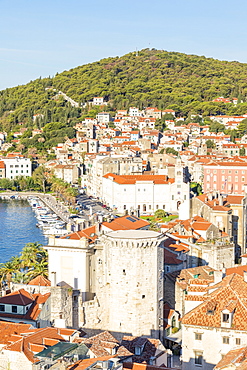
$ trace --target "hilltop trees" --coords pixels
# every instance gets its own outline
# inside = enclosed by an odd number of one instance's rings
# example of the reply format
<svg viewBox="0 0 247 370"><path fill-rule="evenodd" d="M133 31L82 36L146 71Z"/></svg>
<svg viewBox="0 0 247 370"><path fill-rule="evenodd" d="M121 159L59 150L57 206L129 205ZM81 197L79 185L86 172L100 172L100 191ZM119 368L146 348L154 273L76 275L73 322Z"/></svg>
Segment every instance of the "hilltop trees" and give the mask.
<svg viewBox="0 0 247 370"><path fill-rule="evenodd" d="M59 128L57 132L50 131L51 137L45 137L44 146L48 147L59 138L70 135L73 131L65 129L72 128L86 114L95 117L98 107L85 110L81 104L87 102L95 96L103 96L107 98L110 109L123 109L135 105L142 109L148 106L156 106L160 109L170 108L175 110L178 116L188 116L192 114L207 116L218 114L244 114L247 109L245 98L247 94L247 83L246 79L247 65L242 63L234 62L224 62L205 57L165 51L144 49L137 53L129 53L121 57L107 58L57 74L54 78L38 79L27 84L0 91L0 129L10 132L17 128L19 124L30 129L37 128L43 128L48 123L59 123L65 126ZM240 104L236 105L211 101L218 96L224 96L230 98L237 97ZM57 91L62 91L74 100L79 103L79 107L72 107Z"/></svg>

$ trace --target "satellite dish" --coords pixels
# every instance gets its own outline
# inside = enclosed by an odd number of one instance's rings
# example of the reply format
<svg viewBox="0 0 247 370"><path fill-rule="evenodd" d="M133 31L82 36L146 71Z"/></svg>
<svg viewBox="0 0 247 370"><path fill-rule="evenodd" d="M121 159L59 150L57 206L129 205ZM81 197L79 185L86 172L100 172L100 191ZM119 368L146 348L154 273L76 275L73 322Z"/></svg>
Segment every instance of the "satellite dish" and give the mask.
<svg viewBox="0 0 247 370"><path fill-rule="evenodd" d="M90 236L90 237L94 237L96 234L95 233L91 233Z"/></svg>

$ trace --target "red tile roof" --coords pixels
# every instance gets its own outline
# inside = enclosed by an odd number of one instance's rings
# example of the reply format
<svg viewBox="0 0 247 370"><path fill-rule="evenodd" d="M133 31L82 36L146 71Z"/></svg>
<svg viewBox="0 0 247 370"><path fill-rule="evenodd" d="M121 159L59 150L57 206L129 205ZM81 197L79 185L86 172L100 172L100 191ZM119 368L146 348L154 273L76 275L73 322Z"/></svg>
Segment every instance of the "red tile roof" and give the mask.
<svg viewBox="0 0 247 370"><path fill-rule="evenodd" d="M59 239L70 239L79 240L84 237L88 239L90 241L88 242L93 242L98 237L96 234L96 227L95 225L88 228L72 233L64 236Z"/></svg>
<svg viewBox="0 0 247 370"><path fill-rule="evenodd" d="M134 216L122 216L124 217L120 217L116 218L110 222L103 222L101 225L106 227L114 231L119 230L131 230L129 229L136 230L145 227L146 227L151 224L149 222ZM128 219L130 218L134 220L134 222Z"/></svg>
<svg viewBox="0 0 247 370"><path fill-rule="evenodd" d="M206 296L203 296L204 302L186 314L182 319L182 323L186 325L210 327L221 327L221 322L222 312L230 302L234 310L231 330L241 330L246 331L247 325L247 284L240 275L236 274L231 275L227 276L218 284L211 287L214 291ZM208 314L209 310L214 313L212 314ZM186 297L187 300L192 297Z"/></svg>
<svg viewBox="0 0 247 370"><path fill-rule="evenodd" d="M163 175L117 175L110 173L107 174L102 177L108 178L112 178L114 182L118 183L119 184L134 184L139 181L151 181L155 184L163 184L174 183L175 179L168 179L168 177Z"/></svg>
<svg viewBox="0 0 247 370"><path fill-rule="evenodd" d="M40 275L36 277L29 282L28 285L47 286L51 286L51 282L43 276L41 275Z"/></svg>

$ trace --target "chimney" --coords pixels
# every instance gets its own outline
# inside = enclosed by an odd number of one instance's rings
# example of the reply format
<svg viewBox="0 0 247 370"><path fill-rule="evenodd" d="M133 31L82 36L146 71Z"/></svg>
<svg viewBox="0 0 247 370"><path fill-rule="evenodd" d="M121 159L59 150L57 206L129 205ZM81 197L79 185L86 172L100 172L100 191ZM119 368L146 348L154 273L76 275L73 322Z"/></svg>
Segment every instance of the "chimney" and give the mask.
<svg viewBox="0 0 247 370"><path fill-rule="evenodd" d="M221 194L219 197L219 205L222 206L223 206L223 197Z"/></svg>
<svg viewBox="0 0 247 370"><path fill-rule="evenodd" d="M51 272L51 286L55 287L56 285L56 272Z"/></svg>
<svg viewBox="0 0 247 370"><path fill-rule="evenodd" d="M216 284L222 281L223 275L222 271L214 271L214 284Z"/></svg>
<svg viewBox="0 0 247 370"><path fill-rule="evenodd" d="M244 280L247 284L247 271L244 271Z"/></svg>

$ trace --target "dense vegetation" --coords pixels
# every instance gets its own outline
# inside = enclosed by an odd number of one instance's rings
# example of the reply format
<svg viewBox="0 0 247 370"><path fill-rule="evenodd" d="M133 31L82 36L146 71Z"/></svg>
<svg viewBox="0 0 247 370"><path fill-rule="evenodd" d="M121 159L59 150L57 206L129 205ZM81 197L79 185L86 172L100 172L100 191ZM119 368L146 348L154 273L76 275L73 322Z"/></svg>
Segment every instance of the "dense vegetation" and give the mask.
<svg viewBox="0 0 247 370"><path fill-rule="evenodd" d="M4 130L9 133L19 131L21 126L31 129L44 127L44 133L33 138L31 145L48 149L68 137L73 137L74 133L73 125L86 115L93 116L97 113L98 108L88 111L88 108L83 109L81 103L87 102L95 96L104 96L109 102L107 109L112 111L131 106L137 106L141 108L148 106L156 106L160 109L170 108L175 110L178 115L187 115L195 113L207 116L211 114L241 114L247 112L247 64L236 62L221 61L194 55L188 55L180 53L146 49L135 53L130 53L121 57L108 58L63 72L52 78L37 79L25 85L7 89L0 92L0 130ZM212 102L212 99L220 96L229 97L236 97L242 103L237 105ZM79 103L79 108L71 107L70 103L64 100L62 96L57 95L58 91L62 91ZM26 148L31 146L27 136L21 139L21 144ZM34 114L42 115L33 121ZM9 140L13 139L10 134Z"/></svg>

